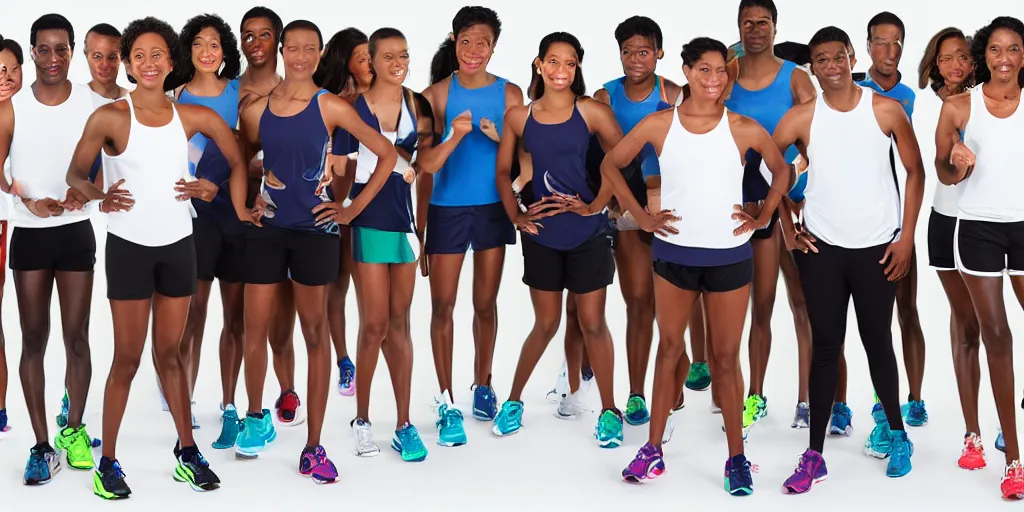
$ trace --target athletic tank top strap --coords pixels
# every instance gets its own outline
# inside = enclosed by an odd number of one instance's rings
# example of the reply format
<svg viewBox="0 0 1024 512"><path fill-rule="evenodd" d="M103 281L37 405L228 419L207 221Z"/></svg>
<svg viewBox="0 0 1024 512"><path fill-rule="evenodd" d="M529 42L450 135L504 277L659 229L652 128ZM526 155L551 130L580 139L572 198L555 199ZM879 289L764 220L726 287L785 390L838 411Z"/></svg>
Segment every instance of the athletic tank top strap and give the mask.
<svg viewBox="0 0 1024 512"><path fill-rule="evenodd" d="M523 143L527 152L531 155L534 172L533 185L534 200L539 200L557 192L573 196L578 195L582 201L589 203L595 199L596 191L591 189L587 181L586 157L591 138L591 132L577 105L574 105L570 118L564 122L553 124L543 124L536 120L531 109L523 130ZM606 212L586 217L573 213L565 212L542 220L543 226L534 238L539 244L558 250L570 250L595 237L605 234L610 227Z"/></svg>
<svg viewBox="0 0 1024 512"><path fill-rule="evenodd" d="M220 149L214 142L201 133L197 133L189 140L189 153L190 173L197 178L205 179L219 186L217 194L211 202L193 198L192 203L198 214L199 218L218 221L225 229L229 229L236 234L241 234L241 226L238 222L230 197L228 186L230 175L230 165ZM239 83L236 79L228 82L222 92L216 96L199 96L192 93L186 87L182 88L178 98L178 103L204 106L216 112L230 128L235 129L239 121Z"/></svg>
<svg viewBox="0 0 1024 512"><path fill-rule="evenodd" d="M305 108L295 115L284 117L275 114L269 101L260 119L260 135L264 156L263 162L264 170L262 194L267 206L264 223L292 230L323 234L338 234L339 226L333 222L318 226L312 209L321 203L334 200L330 185L332 177L327 165L330 138L320 110L319 97L328 92L321 89L310 100Z"/></svg>
<svg viewBox="0 0 1024 512"><path fill-rule="evenodd" d="M727 109L723 109L721 120L712 130L703 134L692 133L683 126L676 111L664 144L660 162L663 169L661 187L662 208L674 210L682 220L675 225L679 234L657 235L653 247L654 258L682 265L697 266L716 266L732 264L752 258L751 233L736 236L732 232L742 223L732 218L734 205L742 203L744 165L731 130Z"/></svg>
<svg viewBox="0 0 1024 512"><path fill-rule="evenodd" d="M795 63L784 60L773 82L763 89L750 91L746 89L738 82L734 82L730 96L726 103L726 107L732 111L751 118L758 122L769 134L773 134L778 124L787 111L794 106L791 81L793 72L798 67ZM792 162L799 153L795 146L790 146L785 153L787 162Z"/></svg>
<svg viewBox="0 0 1024 512"><path fill-rule="evenodd" d="M362 212L352 222L353 226L364 227L393 232L414 232L411 185L404 180L404 172L411 168L411 164L399 153L398 159L383 187ZM378 117L371 110L364 96L357 98L354 106L363 121L383 135L390 141L411 155L416 149L416 119L413 111L407 101L408 94L403 94L397 125L397 131L382 131ZM349 197L353 199L362 192L373 175L378 161L377 156L360 142L358 150L359 155L356 160L356 177Z"/></svg>
<svg viewBox="0 0 1024 512"><path fill-rule="evenodd" d="M858 104L849 112L835 111L827 102L824 95L818 95L811 123L809 144L807 150L811 168L808 172L804 216L806 227L812 234L828 244L846 248L868 248L897 240L902 218L902 207L897 179L890 157L892 138L882 132L874 112L873 103L874 92L868 88L861 88L861 97Z"/></svg>
<svg viewBox="0 0 1024 512"><path fill-rule="evenodd" d="M108 232L132 243L152 247L159 247L172 244L192 234L192 211L190 202L177 200L175 185L181 179L191 179L188 169L188 140L176 107L172 104L172 120L164 126L154 127L143 125L135 116L131 94L123 97L127 104L130 122L128 143L119 155L111 156L102 151L106 186L124 179L122 187L132 195L135 203L131 210L111 213L107 217Z"/></svg>
<svg viewBox="0 0 1024 512"><path fill-rule="evenodd" d="M970 116L964 131L964 144L975 154L976 162L970 177L963 182L963 192L959 204L959 215L960 219L996 222L1024 222L1024 205L1020 204L1020 190L1024 189L1024 175L1020 171L1021 163L1024 159L1024 146L1020 140L1020 134L1024 132L1024 100L1020 103L1014 112L1006 118L998 118L991 113L985 103L983 85L971 90L970 101L971 105Z"/></svg>
<svg viewBox="0 0 1024 512"><path fill-rule="evenodd" d="M491 204L500 201L494 177L496 166L498 144L481 131L480 122L484 117L493 123L500 137L506 106L505 96L508 80L496 76L494 82L484 87L469 89L460 85L457 72L450 77L445 114L445 140L450 135L452 120L467 109L472 113L472 129L459 143L449 156L439 172L435 174L431 203L440 206L473 206Z"/></svg>

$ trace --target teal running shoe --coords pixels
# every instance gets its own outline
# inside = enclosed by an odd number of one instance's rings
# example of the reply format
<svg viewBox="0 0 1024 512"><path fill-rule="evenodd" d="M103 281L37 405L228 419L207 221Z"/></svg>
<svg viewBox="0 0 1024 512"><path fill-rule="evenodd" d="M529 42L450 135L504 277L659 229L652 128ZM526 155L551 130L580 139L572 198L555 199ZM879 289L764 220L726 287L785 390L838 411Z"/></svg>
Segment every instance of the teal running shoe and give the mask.
<svg viewBox="0 0 1024 512"><path fill-rule="evenodd" d="M400 429L396 430L393 436L391 445L393 449L399 452L403 460L407 462L420 462L426 459L428 452L418 433L417 429L409 423L405 423Z"/></svg>
<svg viewBox="0 0 1024 512"><path fill-rule="evenodd" d="M627 401L627 409L625 415L625 421L631 425L636 426L643 425L650 421L650 416L645 399L641 394L632 394Z"/></svg>
<svg viewBox="0 0 1024 512"><path fill-rule="evenodd" d="M516 433L522 428L523 404L521 401L512 401L510 400L503 403L499 412L494 421L494 425L492 429L493 434L500 437L511 435Z"/></svg>
<svg viewBox="0 0 1024 512"><path fill-rule="evenodd" d="M277 434L273 424L271 413L269 409L262 409L260 417L252 413L247 414L237 438L235 450L236 458L245 459L256 458L268 446L276 440Z"/></svg>
<svg viewBox="0 0 1024 512"><path fill-rule="evenodd" d="M623 441L623 417L621 412L616 409L606 409L601 414L595 427L594 436L602 448L615 448L620 446Z"/></svg>
<svg viewBox="0 0 1024 512"><path fill-rule="evenodd" d="M696 391L703 391L709 388L712 380L707 362L694 362L690 367L685 385L686 388Z"/></svg>
<svg viewBox="0 0 1024 512"><path fill-rule="evenodd" d="M918 400L912 400L905 404L901 408L901 414L906 424L912 427L921 427L928 423L928 416L924 401Z"/></svg>
<svg viewBox="0 0 1024 512"><path fill-rule="evenodd" d="M56 419L56 423L59 428L64 428L68 425L68 420L70 404L69 396L66 388L65 392L61 401L61 412L57 415Z"/></svg>
<svg viewBox="0 0 1024 512"><path fill-rule="evenodd" d="M883 459L889 457L892 451L891 432L887 422L877 423L870 433L864 445L864 453L875 458Z"/></svg>
<svg viewBox="0 0 1024 512"><path fill-rule="evenodd" d="M914 449L913 444L909 439L905 431L890 431L890 455L887 466L886 471L887 476L895 478L901 477L907 475L912 469L911 459Z"/></svg>
<svg viewBox="0 0 1024 512"><path fill-rule="evenodd" d="M451 447L465 445L468 441L464 427L463 414L459 409L452 407L446 403L442 403L438 409L438 418L435 425L438 430L438 439L437 443L442 446Z"/></svg>
<svg viewBox="0 0 1024 512"><path fill-rule="evenodd" d="M222 428L218 439L213 442L212 447L215 449L229 449L235 446L241 427L241 420L238 418L237 411L234 405L229 404L224 409L222 416Z"/></svg>

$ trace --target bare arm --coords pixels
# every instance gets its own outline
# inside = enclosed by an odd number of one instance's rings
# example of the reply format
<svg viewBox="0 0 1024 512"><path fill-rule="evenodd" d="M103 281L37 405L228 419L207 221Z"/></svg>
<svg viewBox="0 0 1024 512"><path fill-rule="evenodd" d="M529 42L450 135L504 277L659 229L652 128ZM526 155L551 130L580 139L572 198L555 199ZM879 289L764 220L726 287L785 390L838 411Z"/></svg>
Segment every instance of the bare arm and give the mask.
<svg viewBox="0 0 1024 512"><path fill-rule="evenodd" d="M909 119L899 103L892 101L879 102L876 108L883 108L884 116L896 141L898 151L903 165L907 171L906 185L901 233L901 239L913 244L916 227L923 200L925 173L917 139Z"/></svg>
<svg viewBox="0 0 1024 512"><path fill-rule="evenodd" d="M178 111L182 116L189 139L196 133L201 133L214 142L225 158L231 170L231 176L248 174L248 166L243 156L243 151L233 129L214 111L210 108L194 105L178 105ZM214 187L205 194L194 196L210 202L216 194L216 184L208 183ZM198 190L199 184L194 182L182 185L186 192L192 189ZM245 184L243 191L247 191L249 184ZM231 179L229 177L229 188Z"/></svg>
<svg viewBox="0 0 1024 512"><path fill-rule="evenodd" d="M793 70L791 77L791 88L793 95L794 106L815 100L817 95L817 91L810 78L810 75L801 68L797 68Z"/></svg>
<svg viewBox="0 0 1024 512"><path fill-rule="evenodd" d="M596 91L593 97L596 100L606 105L610 105L610 95L606 89L603 88L597 91Z"/></svg>
<svg viewBox="0 0 1024 512"><path fill-rule="evenodd" d="M325 119L333 132L333 127L339 127L352 135L364 146L377 156L377 163L369 180L363 189L346 209L346 218L351 219L358 216L381 190L388 179L397 162L397 153L392 143L379 132L368 125L362 120L354 108L342 99L332 95L320 95L321 107L325 114Z"/></svg>
<svg viewBox="0 0 1024 512"><path fill-rule="evenodd" d="M674 121L675 109L670 109L647 116L619 141L611 150L607 151L604 159L601 164L602 185L607 183L612 189L614 195L621 206L639 220L649 215L633 195L621 171L633 161L647 143L653 144L659 155L670 125Z"/></svg>
<svg viewBox="0 0 1024 512"><path fill-rule="evenodd" d="M502 204L510 220L515 220L520 214L519 207L512 189L511 176L512 165L522 128L525 123L526 107L518 107L506 111L504 118L504 124L498 150L496 165L496 184Z"/></svg>
<svg viewBox="0 0 1024 512"><path fill-rule="evenodd" d="M0 102L0 165L7 160L13 139L14 121L15 123L13 105L10 101ZM10 184L7 180L5 173L0 172L0 191L6 193L10 193Z"/></svg>
<svg viewBox="0 0 1024 512"><path fill-rule="evenodd" d="M89 174L96 157L112 134L112 127L118 121L119 113L113 104L109 104L97 109L89 118L72 157L66 177L66 182L69 187L82 194L86 201L101 200L105 199L105 193L89 180Z"/></svg>
<svg viewBox="0 0 1024 512"><path fill-rule="evenodd" d="M777 152L781 154L792 145L796 144L802 154L806 152L806 147L809 140L809 127L813 113L814 103L810 102L792 107L780 121L771 137ZM783 208L780 214L780 218L784 232L795 234L796 230L789 206L783 200ZM787 175L786 182L791 185L795 179L795 170L792 165L787 165ZM774 187L774 170L773 172L773 189Z"/></svg>
<svg viewBox="0 0 1024 512"><path fill-rule="evenodd" d="M232 171L229 178L229 190L232 204L239 219L245 222L253 222L253 218L246 207L246 200L248 195L250 175L253 165L255 155L259 150L259 119L267 104L266 100L248 103L240 112L240 139L244 161L249 163L239 168L232 166ZM258 173L262 176L262 167L260 163ZM252 176L253 179L258 179L258 176Z"/></svg>
<svg viewBox="0 0 1024 512"><path fill-rule="evenodd" d="M952 159L953 148L961 142L961 134L970 114L970 93L964 93L959 95L949 97L943 102L935 134L936 154L934 163L939 181L944 185L954 185L962 181L967 176L968 166L958 170ZM900 150L902 159L902 148Z"/></svg>
<svg viewBox="0 0 1024 512"><path fill-rule="evenodd" d="M792 185L793 174L792 165L786 162L780 149L764 128L750 118L742 117L739 122L741 126L741 131L750 144L741 144L741 146L748 146L761 154L763 162L771 172L772 176L771 186L757 219L757 226L767 226L783 198Z"/></svg>
<svg viewBox="0 0 1024 512"><path fill-rule="evenodd" d="M603 149L607 152L616 147L622 140L622 132L610 107L598 101L587 101L582 103L588 124L596 135ZM603 210L611 199L615 191L615 186L604 177L604 168L602 164L602 179L600 188L595 197L594 201L590 203L587 213L595 214ZM620 169L616 169L613 173L622 179L622 184L626 184Z"/></svg>

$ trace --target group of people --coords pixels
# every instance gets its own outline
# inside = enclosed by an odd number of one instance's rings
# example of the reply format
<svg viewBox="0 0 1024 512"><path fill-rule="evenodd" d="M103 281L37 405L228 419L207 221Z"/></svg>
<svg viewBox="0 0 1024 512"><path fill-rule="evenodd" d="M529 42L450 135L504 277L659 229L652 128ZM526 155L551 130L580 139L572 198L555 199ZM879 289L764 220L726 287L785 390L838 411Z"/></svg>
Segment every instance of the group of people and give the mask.
<svg viewBox="0 0 1024 512"><path fill-rule="evenodd" d="M782 489L801 494L828 475L822 454L825 436L852 434L843 350L851 297L876 396L865 453L886 459L890 478L909 474L914 447L904 427L928 423L922 392L925 345L916 306L917 261L914 243L926 175L912 121L915 94L898 72L906 32L898 15L880 12L867 25L868 72L854 74L856 45L845 31L833 26L820 29L807 44L775 42L779 14L772 0L740 0L737 19L741 41L731 46L698 36L682 47L683 87L656 72L665 53L661 28L649 17L631 16L615 29L624 74L588 96L582 70L584 48L574 35L557 31L541 39L527 90L487 70L503 26L493 9L462 7L431 63L430 86L420 93L405 88L410 56L406 38L398 29L342 30L327 41L312 21L283 22L271 9L256 6L242 17L239 35L218 15L194 16L179 32L155 17L136 19L122 31L103 23L87 31L83 43L93 81L81 86L67 80L76 42L73 25L59 13L42 16L30 28L34 82L22 92L24 52L12 39L0 41L0 160L10 159L10 178L0 179L0 189L14 197L10 255L23 338L20 374L36 443L23 473L26 485L47 484L63 465L94 472L94 493L109 500L131 495L116 454L118 430L149 331L161 393L177 429L175 479L203 492L221 484L195 443L192 404L212 282L218 279L223 307L220 349L222 426L214 447L252 460L277 439L276 425L307 423L309 433L297 467L318 484L338 481L338 471L320 442L330 384L332 341L338 369L338 393L356 397L357 413L351 424L357 457L379 455L369 411L370 389L381 351L390 371L398 414L390 446L406 461L424 461L428 449L409 417L413 352L409 320L417 271L429 279L432 304L430 335L438 386L435 398L437 445L451 447L468 443L452 380L453 313L464 257L472 249L475 358L472 415L503 437L523 429L523 390L565 315L565 365L553 392L559 418L574 419L593 379L602 403L593 436L602 448L621 446L624 424L649 426L649 438L621 474L630 483L656 478L666 470L662 447L672 436L671 414L685 405L684 390L712 390L712 411L721 413L728 445L724 487L735 496L754 492L743 440L768 410L763 388L771 345L771 320L780 270L786 283L799 346L799 388L793 428L809 428L809 445ZM1002 296L1002 274L1007 271L1016 291L1024 282L1024 212L1015 199L1024 114L1016 112L1024 79L1024 23L1000 16L971 36L951 27L930 39L918 81L944 101L935 136L937 189L928 226L928 256L950 300L950 333L966 431L959 466L976 470L986 465L978 421L979 343L985 344L1002 433L995 446L1007 456L1000 492L1007 498L1024 498L1024 479L1016 433L1011 337ZM106 215L106 287L113 317L114 357L103 396L102 455L97 465L82 418L91 379L89 324L96 246L90 215L95 208ZM500 405L491 378L498 314L496 303L507 247L518 242L535 315L507 396ZM56 282L67 362L58 433L50 445L45 409L43 364ZM616 275L627 307L626 348L630 393L623 411L614 397L613 341L605 317L606 294ZM295 390L292 334L297 316L308 354L308 395L303 406ZM350 279L358 298L359 324L355 364L347 352L344 309ZM910 395L902 406L891 328L894 304L901 328ZM744 398L738 351L750 303L750 383ZM263 399L269 343L280 390L272 411ZM656 321L660 335L650 403L645 380ZM0 431L6 430L6 361L0 360ZM235 395L243 361L247 404L238 410ZM115 83L122 62L134 90Z"/></svg>

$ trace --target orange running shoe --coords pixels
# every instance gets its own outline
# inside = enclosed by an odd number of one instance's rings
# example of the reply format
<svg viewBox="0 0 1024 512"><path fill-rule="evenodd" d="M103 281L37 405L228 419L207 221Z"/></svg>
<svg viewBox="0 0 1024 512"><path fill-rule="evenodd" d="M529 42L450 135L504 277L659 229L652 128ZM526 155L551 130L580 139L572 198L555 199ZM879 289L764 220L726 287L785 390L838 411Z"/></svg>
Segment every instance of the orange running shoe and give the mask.
<svg viewBox="0 0 1024 512"><path fill-rule="evenodd" d="M971 433L964 437L964 446L958 462L959 467L968 470L978 470L986 467L983 444L980 436L974 433Z"/></svg>
<svg viewBox="0 0 1024 512"><path fill-rule="evenodd" d="M1019 499L1024 498L1024 468L1018 460L1014 460L1011 464L1007 465L1005 469L1001 484L1001 491L1004 498L1009 499Z"/></svg>

